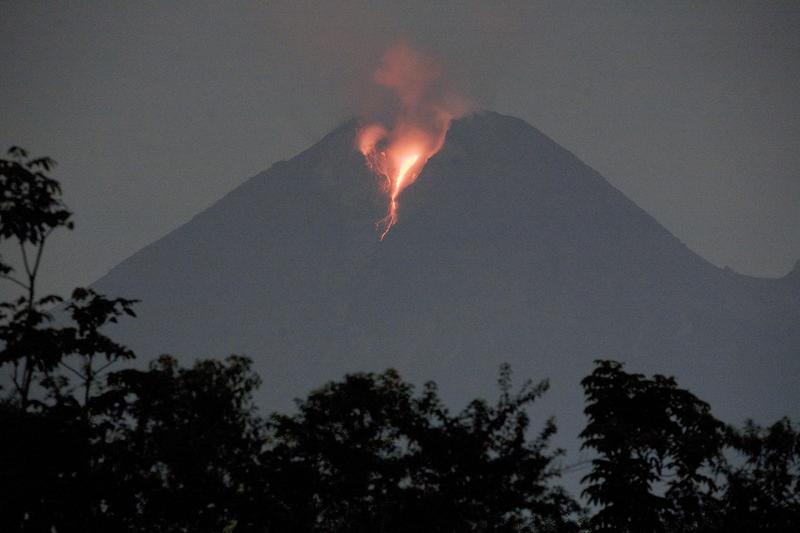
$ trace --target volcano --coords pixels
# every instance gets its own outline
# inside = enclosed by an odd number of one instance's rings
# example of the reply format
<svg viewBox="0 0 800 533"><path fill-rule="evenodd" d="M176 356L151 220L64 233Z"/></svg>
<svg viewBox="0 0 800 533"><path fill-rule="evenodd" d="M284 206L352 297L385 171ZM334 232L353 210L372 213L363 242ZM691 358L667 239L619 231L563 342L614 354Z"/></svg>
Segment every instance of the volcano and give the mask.
<svg viewBox="0 0 800 533"><path fill-rule="evenodd" d="M583 400L578 381L591 371L594 358L611 358L627 362L628 370L676 375L679 383L710 403L718 417L737 423L750 416L765 423L783 415L800 414L800 268L781 279L758 279L716 267L697 255L578 158L520 119L484 111L453 121L441 150L428 161L415 183L401 194L397 222L381 242L375 223L386 215L387 196L380 177L371 172L354 143L359 123L350 120L308 150L253 177L186 224L125 260L94 285L108 294L139 298L138 318L116 326L113 335L145 360L169 352L188 362L195 358L241 353L251 356L263 380L258 403L267 410L291 408L292 399L348 372L395 369L414 384L435 379L444 398L455 406L473 397L495 398L498 365L509 361L517 378L551 379L551 388L537 414L554 414L566 438L574 439L581 425Z"/></svg>

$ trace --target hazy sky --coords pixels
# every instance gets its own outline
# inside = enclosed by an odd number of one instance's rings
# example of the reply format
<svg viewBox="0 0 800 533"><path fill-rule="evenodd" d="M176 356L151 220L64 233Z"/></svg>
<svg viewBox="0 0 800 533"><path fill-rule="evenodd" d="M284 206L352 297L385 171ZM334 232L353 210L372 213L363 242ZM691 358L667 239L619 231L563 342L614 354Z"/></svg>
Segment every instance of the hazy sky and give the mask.
<svg viewBox="0 0 800 533"><path fill-rule="evenodd" d="M400 39L439 58L463 93L479 106L524 118L593 166L688 245L709 260L747 274L779 277L787 272L800 254L800 3L506 2L109 2L0 2L0 147L17 144L60 161L56 170L77 223L76 231L56 237L46 256L45 288L65 292L74 285L90 283L136 250L169 232L252 175L308 147L338 123L359 111L369 73L388 46Z"/></svg>

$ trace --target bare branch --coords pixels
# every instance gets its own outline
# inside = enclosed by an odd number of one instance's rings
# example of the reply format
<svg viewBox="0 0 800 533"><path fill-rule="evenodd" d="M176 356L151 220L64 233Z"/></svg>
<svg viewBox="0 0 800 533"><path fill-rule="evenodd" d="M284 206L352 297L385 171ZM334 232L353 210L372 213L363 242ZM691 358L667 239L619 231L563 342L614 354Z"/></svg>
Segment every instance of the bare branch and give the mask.
<svg viewBox="0 0 800 533"><path fill-rule="evenodd" d="M61 365L72 372L77 376L83 380L87 379L86 378L83 374L73 368L64 362L63 361L59 361L60 366Z"/></svg>
<svg viewBox="0 0 800 533"><path fill-rule="evenodd" d="M592 460L581 460L566 466L561 469L562 474L570 473L584 469L592 463Z"/></svg>
<svg viewBox="0 0 800 533"><path fill-rule="evenodd" d="M35 262L33 267L32 276L34 277L37 275L41 260L43 252L44 247L46 240L52 232L54 228L50 228L41 238L37 251Z"/></svg>
<svg viewBox="0 0 800 533"><path fill-rule="evenodd" d="M20 396L22 396L22 389L17 379L18 373L18 365L16 361L14 363L13 372L11 376L11 378L12 382Z"/></svg>
<svg viewBox="0 0 800 533"><path fill-rule="evenodd" d="M30 268L24 243L23 241L19 241L19 246L20 246L23 263L27 276L30 278L32 277L32 273Z"/></svg>
<svg viewBox="0 0 800 533"><path fill-rule="evenodd" d="M14 283L27 290L30 288L24 283L11 276L4 274L0 274L0 279L5 279Z"/></svg>
<svg viewBox="0 0 800 533"><path fill-rule="evenodd" d="M94 373L95 376L99 375L101 372L113 364L116 363L116 360L111 360L96 370Z"/></svg>

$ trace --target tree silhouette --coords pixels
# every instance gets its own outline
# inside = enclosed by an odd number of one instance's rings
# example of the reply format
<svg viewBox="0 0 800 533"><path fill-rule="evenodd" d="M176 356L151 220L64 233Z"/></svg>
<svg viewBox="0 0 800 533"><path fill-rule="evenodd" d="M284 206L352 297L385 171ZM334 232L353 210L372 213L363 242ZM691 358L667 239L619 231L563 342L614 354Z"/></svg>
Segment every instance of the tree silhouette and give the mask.
<svg viewBox="0 0 800 533"><path fill-rule="evenodd" d="M0 526L10 531L50 531L57 523L62 531L87 531L93 505L93 466L97 461L94 445L101 439L100 428L93 419L97 410L92 392L98 385L98 375L116 360L133 358L132 352L100 332L103 326L123 315L133 315L133 300L106 297L88 289L76 289L63 311L70 325L54 327L49 307L62 301L57 295L37 297L36 284L47 239L58 228L72 229L71 214L62 202L60 184L46 175L55 164L50 158L28 159L26 150L13 146L9 151L10 159L0 159L0 242L16 241L25 276L18 277L10 265L0 262L0 277L24 289L24 295L14 301L0 304L0 364L8 369L13 388L2 400L0 423L7 431L0 447L0 474L3 478ZM73 372L81 381L75 386L61 372ZM98 357L106 358L100 368L94 366ZM82 396L75 393L78 386L83 388Z"/></svg>
<svg viewBox="0 0 800 533"><path fill-rule="evenodd" d="M800 433L788 419L783 419L765 429L749 421L741 431L729 427L728 443L739 455L739 460L726 464L723 469L727 482L720 501L718 531L788 532L797 531L800 521Z"/></svg>
<svg viewBox="0 0 800 533"><path fill-rule="evenodd" d="M35 330L49 319L49 315L40 309L59 300L58 296L48 296L37 300L36 284L45 244L52 232L59 228L72 229L71 213L61 201L61 189L59 183L46 175L55 165L55 161L47 157L30 158L24 149L14 146L8 150L9 159L0 159L0 241L15 240L20 251L20 257L24 270L24 278L16 276L12 267L0 258L0 277L13 283L24 289L25 295L12 304L5 304L0 312L12 314L13 320L1 333L0 341L8 343L11 338L18 347L26 346L23 352L5 352L0 359L0 363L12 363L12 381L22 406L26 406L36 372L46 373L51 367L49 340Z"/></svg>
<svg viewBox="0 0 800 533"><path fill-rule="evenodd" d="M585 410L589 422L581 434L584 448L593 448L599 456L592 461L592 471L582 479L588 485L584 491L590 503L599 507L590 522L592 531L645 532L691 530L701 527L715 488L713 469L719 463L723 437L723 425L711 415L709 406L687 391L678 388L674 379L658 375L651 378L624 372L622 364L612 361L598 361L595 370L581 382L589 402Z"/></svg>
<svg viewBox="0 0 800 533"><path fill-rule="evenodd" d="M589 523L590 531L647 532L708 532L753 531L781 533L797 530L800 525L800 435L787 418L765 429L749 421L741 431L720 422L711 415L709 406L687 391L679 388L674 379L656 375L651 378L625 372L622 364L614 361L598 361L594 372L582 381L586 394L588 423L581 435L583 446L597 451L591 471L583 480L587 485L584 493L597 508Z"/></svg>
<svg viewBox="0 0 800 533"><path fill-rule="evenodd" d="M517 394L511 394L510 369L503 367L500 380L501 396L494 407L481 400L473 401L463 412L453 415L443 406L434 384L429 383L420 396L414 396L412 387L391 370L381 374L355 374L319 389L298 404L298 414L274 416L275 445L264 455L270 477L270 498L274 514L283 518L277 530L328 531L577 531L572 518L578 506L560 490L547 485L558 473L553 462L559 452L548 450L548 443L556 428L550 420L535 439L529 441L527 407L547 389L545 381L535 386L527 382Z"/></svg>
<svg viewBox="0 0 800 533"><path fill-rule="evenodd" d="M106 459L100 470L110 490L103 496L104 518L129 531L221 531L235 523L237 531L252 531L256 528L247 518L253 516L251 501L260 489L252 484L260 478L254 474L259 467L258 458L264 442L263 425L252 404L252 394L260 380L250 369L251 361L245 357L231 356L224 361L199 361L190 368L181 368L173 357L162 356L145 371L128 369L109 374L104 399L110 406L104 420L107 435L102 452Z"/></svg>

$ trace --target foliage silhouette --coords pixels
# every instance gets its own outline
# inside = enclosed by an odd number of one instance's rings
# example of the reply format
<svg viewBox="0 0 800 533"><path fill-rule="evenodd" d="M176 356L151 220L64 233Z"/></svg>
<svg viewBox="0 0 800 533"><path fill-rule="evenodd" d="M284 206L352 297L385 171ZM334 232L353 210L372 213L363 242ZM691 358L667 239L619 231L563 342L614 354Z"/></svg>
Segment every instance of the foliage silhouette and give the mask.
<svg viewBox="0 0 800 533"><path fill-rule="evenodd" d="M48 333L41 333L36 330L51 318L41 308L60 300L57 296L36 297L36 282L46 241L52 232L59 228L72 229L71 213L62 202L60 183L46 175L56 164L50 157L29 158L25 149L13 146L8 151L9 159L0 159L0 241L14 240L18 246L25 276L21 279L15 275L13 268L0 257L0 278L7 280L23 288L26 294L14 303L3 305L0 317L9 312L14 316L8 327L1 331L0 341L7 343L11 340L28 348L16 356L6 350L0 362L10 362L13 367L12 381L23 407L27 404L31 386L37 373L47 373L52 361L46 360L51 352Z"/></svg>
<svg viewBox="0 0 800 533"><path fill-rule="evenodd" d="M272 501L280 506L275 513L284 516L282 530L324 531L578 531L572 516L579 508L562 490L550 487L547 482L558 475L553 461L561 452L548 450L548 443L556 428L550 420L535 439L527 439L529 419L525 409L546 391L546 381L534 386L528 381L516 395L511 392L510 368L502 367L500 381L501 396L495 406L479 399L454 416L443 406L434 384L429 382L418 397L393 369L381 374L355 374L317 390L298 404L299 412L294 415L274 415L272 422L276 444L266 453L271 475Z"/></svg>
<svg viewBox="0 0 800 533"><path fill-rule="evenodd" d="M46 175L56 163L48 158L28 159L27 151L13 146L8 152L11 159L0 159L0 242L15 242L19 249L24 278L17 277L12 266L0 262L0 276L24 289L24 295L13 301L0 304L0 364L8 369L12 390L3 398L0 421L11 436L3 440L0 464L3 481L0 514L4 530L47 531L59 524L58 530L88 530L95 498L93 467L101 459L96 452L96 444L102 441L103 426L95 423L96 408L92 390L102 384L97 379L108 366L118 360L133 358L132 352L100 332L103 327L124 314L132 316L134 300L105 297L90 289L76 289L64 310L71 325L54 328L49 307L62 301L57 295L37 297L36 284L47 239L58 228L72 229L71 213L62 202L60 184ZM72 384L59 370L73 372L81 381ZM106 359L102 366L94 367L99 355ZM82 399L79 403L77 389L83 387ZM31 397L32 390L38 392L38 397Z"/></svg>
<svg viewBox="0 0 800 533"><path fill-rule="evenodd" d="M727 483L720 498L718 514L718 531L757 531L788 532L797 531L800 520L800 431L787 419L782 419L767 428L763 428L749 420L742 430L728 429L728 445L739 454L741 460L736 464L725 464L723 468Z"/></svg>
<svg viewBox="0 0 800 533"><path fill-rule="evenodd" d="M741 432L716 420L711 414L709 406L687 391L679 388L674 379L655 374L652 378L625 372L622 364L614 361L598 361L594 372L582 381L588 403L586 410L588 423L581 435L584 447L594 449L598 455L592 462L592 471L582 479L587 485L584 492L590 503L599 507L589 521L590 531L651 532L795 531L800 523L800 437L788 420L780 421L765 431L749 422Z"/></svg>
<svg viewBox="0 0 800 533"><path fill-rule="evenodd" d="M224 361L199 361L190 368L181 368L173 357L162 356L145 371L129 369L109 374L104 399L108 405L105 420L107 437L103 454L106 458L101 470L113 489L104 500L105 517L113 519L115 527L130 531L220 531L238 520L236 531L255 530L254 524L247 524L246 516L252 516L250 501L259 489L253 485L253 472L259 468L258 459L264 441L262 420L255 414L251 394L260 381L250 370L250 359L233 355Z"/></svg>
<svg viewBox="0 0 800 533"><path fill-rule="evenodd" d="M668 524L682 523L685 527L703 520L704 502L715 488L714 480L706 472L718 462L722 441L722 424L711 415L709 406L687 391L678 388L675 379L657 375L652 378L624 372L621 364L613 361L598 361L595 371L582 381L589 405L585 408L588 424L581 434L584 446L598 451L592 470L583 480L589 484L584 491L590 502L601 507L590 520L594 531L636 532L673 530ZM653 489L657 484L666 489L658 495Z"/></svg>

